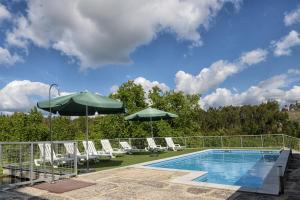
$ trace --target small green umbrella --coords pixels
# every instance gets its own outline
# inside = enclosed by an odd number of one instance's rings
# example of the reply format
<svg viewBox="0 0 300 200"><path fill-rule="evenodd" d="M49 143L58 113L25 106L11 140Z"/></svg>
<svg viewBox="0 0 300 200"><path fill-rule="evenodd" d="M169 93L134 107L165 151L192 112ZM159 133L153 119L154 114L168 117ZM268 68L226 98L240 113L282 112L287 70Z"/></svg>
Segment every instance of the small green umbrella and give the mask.
<svg viewBox="0 0 300 200"><path fill-rule="evenodd" d="M150 121L151 127L151 132L153 138L153 132L152 121L165 120L166 120L178 117L177 115L169 112L164 111L149 107L145 109L125 117L125 120L134 121Z"/></svg>
<svg viewBox="0 0 300 200"><path fill-rule="evenodd" d="M45 110L49 112L51 110L52 113L58 113L64 116L86 116L86 141L88 141L88 116L97 114L95 113L101 114L108 114L125 113L125 109L123 103L119 101L103 96L89 92L79 92L81 93L76 93L64 96L59 97L52 99L49 104L49 100L45 101L38 102L37 105L38 108ZM89 171L88 158L87 160L87 167Z"/></svg>

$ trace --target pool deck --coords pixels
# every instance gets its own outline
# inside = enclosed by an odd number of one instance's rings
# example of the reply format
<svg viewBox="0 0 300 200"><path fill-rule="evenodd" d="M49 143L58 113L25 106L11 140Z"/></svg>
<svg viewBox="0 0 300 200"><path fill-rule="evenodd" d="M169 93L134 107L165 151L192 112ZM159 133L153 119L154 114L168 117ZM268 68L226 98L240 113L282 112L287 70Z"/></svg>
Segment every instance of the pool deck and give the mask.
<svg viewBox="0 0 300 200"><path fill-rule="evenodd" d="M159 170L151 169L144 169L132 167L127 167L119 168L97 172L81 175L73 179L95 183L95 185L60 194L56 194L31 187L25 187L0 193L0 200L20 199L33 200L51 199L56 200L81 200L86 199L90 200L121 199L130 200L135 199L148 200L172 199L177 200L188 199L219 200L224 199L237 200L248 199L252 200L257 199L300 199L300 154L293 154L293 156L287 167L285 186L285 194L280 196L265 195L242 192L223 189L217 189L190 185L175 183L173 180L188 174L188 172Z"/></svg>

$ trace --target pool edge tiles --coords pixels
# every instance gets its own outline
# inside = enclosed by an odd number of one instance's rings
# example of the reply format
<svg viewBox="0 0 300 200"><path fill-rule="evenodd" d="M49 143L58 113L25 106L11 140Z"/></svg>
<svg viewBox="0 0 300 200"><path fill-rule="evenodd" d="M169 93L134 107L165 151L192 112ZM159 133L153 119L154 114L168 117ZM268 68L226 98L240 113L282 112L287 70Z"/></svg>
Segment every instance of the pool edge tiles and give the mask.
<svg viewBox="0 0 300 200"><path fill-rule="evenodd" d="M206 174L208 172L202 171L190 170L154 167L148 165L160 163L166 161L189 156L209 151L228 151L228 149L209 149L205 150L182 155L153 161L138 164L133 167L158 170L187 172L187 174L170 180L171 182L176 183L205 187L238 191L242 191L259 193L277 195L279 192L279 184L278 171L277 166L282 165L284 171L285 169L289 154L287 150L282 151L274 164L267 174L263 181L262 186L257 189L251 188L247 188L243 186L231 185L221 184L217 183L201 182L193 181L197 178ZM243 149L232 149L232 151L247 151L249 150ZM254 150L248 151L263 151L265 150ZM271 152L279 152L278 150L274 151ZM270 150L266 150L266 152L270 152Z"/></svg>

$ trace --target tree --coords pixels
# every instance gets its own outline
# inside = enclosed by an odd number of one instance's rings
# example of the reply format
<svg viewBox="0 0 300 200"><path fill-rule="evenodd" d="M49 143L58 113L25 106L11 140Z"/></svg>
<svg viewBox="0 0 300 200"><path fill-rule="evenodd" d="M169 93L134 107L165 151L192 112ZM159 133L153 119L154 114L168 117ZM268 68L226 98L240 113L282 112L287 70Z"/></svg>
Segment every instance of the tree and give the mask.
<svg viewBox="0 0 300 200"><path fill-rule="evenodd" d="M147 107L147 103L145 101L145 94L143 89L141 85L138 85L136 84L132 81L128 81L120 86L116 93L111 95L112 98L121 100L124 104L128 111L128 113L132 113Z"/></svg>

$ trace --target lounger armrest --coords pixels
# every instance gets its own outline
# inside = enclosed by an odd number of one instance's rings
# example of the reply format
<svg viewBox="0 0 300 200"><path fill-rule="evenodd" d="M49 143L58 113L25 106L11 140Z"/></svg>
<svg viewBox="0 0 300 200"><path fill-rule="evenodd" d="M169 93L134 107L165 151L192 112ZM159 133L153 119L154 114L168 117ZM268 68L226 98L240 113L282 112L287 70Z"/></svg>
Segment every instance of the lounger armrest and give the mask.
<svg viewBox="0 0 300 200"><path fill-rule="evenodd" d="M157 147L162 148L162 146L160 145L156 145Z"/></svg>
<svg viewBox="0 0 300 200"><path fill-rule="evenodd" d="M174 144L176 148L177 147L181 147L181 145L179 144Z"/></svg>

